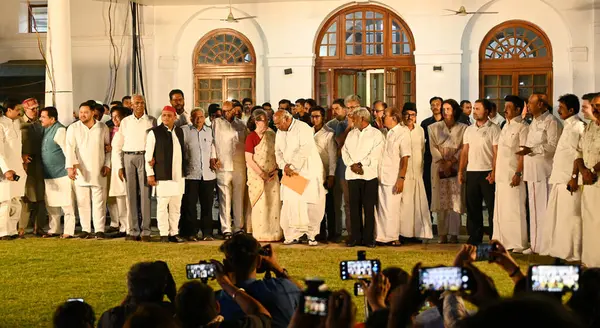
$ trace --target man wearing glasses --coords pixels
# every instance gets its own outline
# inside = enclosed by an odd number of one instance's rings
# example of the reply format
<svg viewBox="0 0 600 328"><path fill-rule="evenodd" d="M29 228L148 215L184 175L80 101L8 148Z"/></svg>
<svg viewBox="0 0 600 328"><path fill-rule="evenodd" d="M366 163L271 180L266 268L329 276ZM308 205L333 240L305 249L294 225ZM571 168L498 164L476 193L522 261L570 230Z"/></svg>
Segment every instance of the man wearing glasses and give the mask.
<svg viewBox="0 0 600 328"><path fill-rule="evenodd" d="M20 119L22 138L22 151L23 162L26 166L27 178L25 188L25 195L22 199L23 203L18 232L19 237L23 237L28 224L31 212L33 213L34 223L34 234L45 235L43 231L47 223L44 199L45 193L43 171L41 156L41 147L44 130L39 121L39 102L34 98L29 98L22 102L24 112Z"/></svg>
<svg viewBox="0 0 600 328"><path fill-rule="evenodd" d="M385 102L378 100L373 104L372 116L373 114L373 121L371 125L382 132L382 133L386 131L386 126L385 128L383 119L384 115L384 111L388 108L388 106Z"/></svg>

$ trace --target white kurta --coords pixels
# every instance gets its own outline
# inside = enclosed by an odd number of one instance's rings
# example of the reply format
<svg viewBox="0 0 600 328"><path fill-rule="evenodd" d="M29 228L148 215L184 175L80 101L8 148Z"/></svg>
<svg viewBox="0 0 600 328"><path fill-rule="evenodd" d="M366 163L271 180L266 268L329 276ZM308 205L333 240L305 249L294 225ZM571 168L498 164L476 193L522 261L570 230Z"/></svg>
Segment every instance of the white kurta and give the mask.
<svg viewBox="0 0 600 328"><path fill-rule="evenodd" d="M524 165L523 180L527 182L528 186L531 248L533 252L539 252L541 248L544 231L544 219L550 192L549 178L552 170L553 163L553 159L562 130L562 126L556 117L547 111L538 117L533 119L528 132L526 144L533 151L524 158Z"/></svg>
<svg viewBox="0 0 600 328"><path fill-rule="evenodd" d="M324 177L329 176L335 176L335 172L337 160L337 148L335 143L334 132L328 126L323 126L320 130L314 133L314 137L315 141L321 160L323 164L324 172Z"/></svg>
<svg viewBox="0 0 600 328"><path fill-rule="evenodd" d="M519 185L515 187L511 187L512 178L517 170L518 166L519 156L515 154L526 143L528 130L528 124L519 116L508 121L502 130L498 142L498 148L495 177L496 185L494 216L494 220L493 225L494 229L492 239L498 240L504 245L506 249L515 249L522 250L526 248L528 241L526 215L526 189L525 182L521 181Z"/></svg>
<svg viewBox="0 0 600 328"><path fill-rule="evenodd" d="M596 184L583 186L582 197L582 219L583 223L582 246L582 262L589 267L600 267L600 239L597 232L600 231L600 211L598 208L598 203L600 199L600 180L595 183ZM582 153L585 166L590 169L600 162L600 126L592 121L588 126L582 139Z"/></svg>
<svg viewBox="0 0 600 328"><path fill-rule="evenodd" d="M314 239L320 228L320 224L325 210L325 190L323 186L323 166L313 135L313 129L303 122L293 119L288 131L278 130L276 135L275 152L278 167L283 170L287 164L301 176L310 180L303 194L300 195L282 184L280 193L283 204L280 217L282 227L286 241L297 239L306 233L309 239Z"/></svg>
<svg viewBox="0 0 600 328"><path fill-rule="evenodd" d="M119 173L117 169L112 169L110 176L110 186L108 196L113 197L126 196L126 189L127 191L126 182L119 179ZM120 162L119 154L118 149L121 149L123 145L123 135L116 132L111 143L112 150L110 155L111 157L111 163L115 163Z"/></svg>
<svg viewBox="0 0 600 328"><path fill-rule="evenodd" d="M388 132L385 138L382 155L378 172L379 183L378 190L378 203L376 220L375 225L376 241L383 243L393 242L399 240L400 230L400 222L402 218L400 215L400 209L402 197L402 193L394 194L393 191L399 172L402 157L411 157L411 146L408 128L398 124Z"/></svg>
<svg viewBox="0 0 600 328"><path fill-rule="evenodd" d="M182 158L181 147L179 143L177 135L171 130L173 146L172 173L172 180L167 180L157 181L157 186L154 187L157 197L161 197L180 196L184 194L185 188L185 184L182 172ZM148 164L153 159L156 142L156 138L152 130L147 135L146 141L145 160L145 167L147 176L153 176L155 175L153 167Z"/></svg>
<svg viewBox="0 0 600 328"><path fill-rule="evenodd" d="M3 115L0 119L0 123L3 151L0 157L0 168L3 173L12 170L20 177L19 181L9 181L8 185L10 189L0 187L0 201L5 201L14 198L24 197L25 191L25 186L27 178L27 175L23 167L22 155L22 136L20 126L20 120L12 120ZM2 175L1 179L5 179Z"/></svg>
<svg viewBox="0 0 600 328"><path fill-rule="evenodd" d="M567 189L567 184L571 178L573 170L573 164L575 160L582 157L580 142L585 129L585 125L579 116L575 115L565 120L564 127L555 152L553 169L549 181L552 186L544 221L544 233L540 251L540 255L548 255L570 261L577 261L581 259L581 235L582 231L581 204L581 189L571 194Z"/></svg>
<svg viewBox="0 0 600 328"><path fill-rule="evenodd" d="M431 217L423 181L423 157L425 146L424 129L415 123L414 129L409 131L406 137L410 139L411 151L411 155L408 161L408 165L400 207L400 236L411 238L413 237L427 239L433 238Z"/></svg>
<svg viewBox="0 0 600 328"><path fill-rule="evenodd" d="M50 207L58 207L73 206L73 181L67 176L53 179L44 179L45 184L46 204ZM55 143L59 145L64 154L66 151L66 129L60 126L57 130L53 139ZM65 196L69 194L69 198Z"/></svg>
<svg viewBox="0 0 600 328"><path fill-rule="evenodd" d="M104 188L106 187L107 177L101 175L101 171L104 166L111 168L111 161L110 154L106 154L105 150L105 146L110 144L110 136L108 127L104 123L96 121L90 129L80 121L76 121L67 128L66 145L66 167L71 168L76 164L78 165L77 172L77 177L75 180L75 186L94 186Z"/></svg>

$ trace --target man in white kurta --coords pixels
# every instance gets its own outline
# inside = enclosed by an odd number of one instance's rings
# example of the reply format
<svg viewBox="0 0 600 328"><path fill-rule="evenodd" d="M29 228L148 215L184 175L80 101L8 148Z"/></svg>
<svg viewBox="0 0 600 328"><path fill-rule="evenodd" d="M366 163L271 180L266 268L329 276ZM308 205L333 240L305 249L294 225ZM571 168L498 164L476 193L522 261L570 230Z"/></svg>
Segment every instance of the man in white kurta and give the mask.
<svg viewBox="0 0 600 328"><path fill-rule="evenodd" d="M549 179L552 169L553 163L553 159L562 130L562 125L554 115L549 112L549 106L546 95L538 94L534 94L529 97L528 108L533 117L528 133L526 144L517 154L524 155L524 165L523 180L527 183L529 200L530 234L531 249L524 251L525 255L531 252L540 253L544 231L544 221L550 190Z"/></svg>
<svg viewBox="0 0 600 328"><path fill-rule="evenodd" d="M175 127L176 109L170 106L164 106L161 117L162 124L150 130L146 139L145 159L146 163L146 173L148 177L148 185L155 187L157 199L157 219L161 242L184 242L179 236L179 225L181 202L185 188L185 182L183 176L183 132L180 127Z"/></svg>
<svg viewBox="0 0 600 328"><path fill-rule="evenodd" d="M335 132L324 123L325 111L322 107L318 106L310 110L311 122L313 124L314 138L323 166L323 179L327 194L326 197L326 214L321 223L319 236L323 240L327 240L335 242L341 235L341 218L338 219L335 214L334 186L337 157L337 148L335 142Z"/></svg>
<svg viewBox="0 0 600 328"><path fill-rule="evenodd" d="M417 112L416 103L404 103L402 114L403 114L403 121L409 132L406 136L409 140L411 148L411 154L408 159L408 163L400 207L400 235L404 238L412 238L429 239L433 238L431 217L424 184L423 177L425 142L424 129L416 123Z"/></svg>
<svg viewBox="0 0 600 328"><path fill-rule="evenodd" d="M284 244L296 244L303 235L307 235L309 245L314 247L318 244L315 238L319 231L325 208L326 193L323 183L323 165L315 142L313 138L313 129L305 123L292 118L291 114L283 109L274 114L274 123L278 129L276 137L275 148L276 160L279 168L284 171L284 178L299 175L309 181L302 195L289 188L282 181L280 194L283 204L281 210L280 220L285 239Z"/></svg>
<svg viewBox="0 0 600 328"><path fill-rule="evenodd" d="M376 242L387 244L391 243L396 246L400 245L400 223L403 218L400 215L400 211L401 203L409 157L411 156L410 131L406 127L401 124L402 120L400 110L389 108L385 110L384 124L388 131L385 138L378 174L379 183L378 190L378 200L377 213L375 225Z"/></svg>
<svg viewBox="0 0 600 328"><path fill-rule="evenodd" d="M592 113L588 117L591 121L586 128L583 138L581 139L582 159L576 161L581 175L583 184L582 201L582 263L589 267L600 267L600 239L597 232L600 231L600 211L598 208L598 203L600 199L600 182L598 178L600 170L600 96L596 96L592 101Z"/></svg>
<svg viewBox="0 0 600 328"><path fill-rule="evenodd" d="M15 105L4 109L4 114L0 119L0 168L3 172L3 176L0 185L0 238L3 240L9 240L18 237L17 227L21 213L21 205L20 198L24 196L25 192L25 184L27 176L23 167L23 161L21 156L22 148L22 139L20 126L19 113Z"/></svg>
<svg viewBox="0 0 600 328"><path fill-rule="evenodd" d="M245 150L244 150L247 133L245 124L235 116L232 103L226 100L222 107L223 117L213 120L213 126L216 156L216 160L211 160L213 167L217 173L217 186L219 194L219 217L221 225L221 229L226 239L230 238L232 234L241 230L244 225L244 203L246 191L246 173ZM233 228L231 213L233 209Z"/></svg>
<svg viewBox="0 0 600 328"><path fill-rule="evenodd" d="M569 261L579 261L581 257L581 235L582 231L581 220L581 189L568 191L567 186L572 179L571 187L577 185L578 174L574 166L575 160L582 157L580 142L585 129L585 123L578 117L579 107L579 101L577 96L569 94L559 97L559 114L564 123L564 127L557 146L553 162L553 167L549 182L552 186L546 212L543 237L540 251L540 255L547 255Z"/></svg>
<svg viewBox="0 0 600 328"><path fill-rule="evenodd" d="M61 238L74 238L76 220L74 211L73 182L69 177L66 168L66 129L58 120L58 112L54 107L43 108L40 114L40 121L44 130L41 147L41 151L45 188L45 201L49 219L49 234L54 234L60 232L61 220L61 215L64 215L64 229Z"/></svg>
<svg viewBox="0 0 600 328"><path fill-rule="evenodd" d="M92 232L92 219L96 238L104 238L106 211L105 189L107 188L107 177L110 172L110 155L105 152L106 146L110 144L110 137L108 128L105 124L94 119L92 109L85 103L79 107L79 121L75 122L68 127L66 138L66 165L69 176L74 182L78 211L82 228L81 238L88 238Z"/></svg>
<svg viewBox="0 0 600 328"><path fill-rule="evenodd" d="M505 109L506 123L501 131L498 142L498 149L495 178L496 184L493 230L492 239L500 241L507 250L512 250L516 252L522 252L527 246L528 240L526 214L526 187L522 179L524 157L516 154L526 143L529 126L520 116L524 106L524 101L517 96L512 96L505 97Z"/></svg>

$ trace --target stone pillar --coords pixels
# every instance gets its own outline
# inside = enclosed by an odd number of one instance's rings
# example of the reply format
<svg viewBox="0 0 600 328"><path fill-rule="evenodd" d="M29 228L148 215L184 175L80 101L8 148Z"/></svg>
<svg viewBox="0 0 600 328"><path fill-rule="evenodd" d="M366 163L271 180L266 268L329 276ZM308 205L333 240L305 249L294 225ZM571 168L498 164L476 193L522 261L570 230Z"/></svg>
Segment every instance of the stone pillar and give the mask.
<svg viewBox="0 0 600 328"><path fill-rule="evenodd" d="M46 57L50 73L46 72L46 89L45 106L55 106L58 111L58 117L60 122L65 125L70 124L73 120L73 95L72 62L71 51L72 53L71 39L70 0L52 0L48 2L48 29L46 43ZM50 81L50 74L52 75L54 83Z"/></svg>

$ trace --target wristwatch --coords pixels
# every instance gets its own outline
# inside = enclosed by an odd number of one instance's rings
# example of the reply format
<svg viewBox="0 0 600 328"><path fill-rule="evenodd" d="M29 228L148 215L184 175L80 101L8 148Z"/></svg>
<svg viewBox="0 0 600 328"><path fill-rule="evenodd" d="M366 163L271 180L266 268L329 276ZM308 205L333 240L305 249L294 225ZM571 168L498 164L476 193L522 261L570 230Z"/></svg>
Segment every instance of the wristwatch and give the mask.
<svg viewBox="0 0 600 328"><path fill-rule="evenodd" d="M577 174L573 174L572 177L572 179L577 179L578 177L578 175Z"/></svg>
<svg viewBox="0 0 600 328"><path fill-rule="evenodd" d="M522 175L522 172L515 172L515 175L519 177L523 176Z"/></svg>

